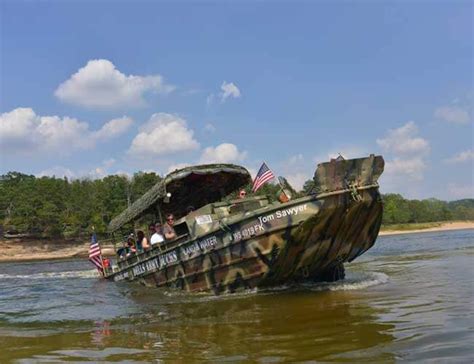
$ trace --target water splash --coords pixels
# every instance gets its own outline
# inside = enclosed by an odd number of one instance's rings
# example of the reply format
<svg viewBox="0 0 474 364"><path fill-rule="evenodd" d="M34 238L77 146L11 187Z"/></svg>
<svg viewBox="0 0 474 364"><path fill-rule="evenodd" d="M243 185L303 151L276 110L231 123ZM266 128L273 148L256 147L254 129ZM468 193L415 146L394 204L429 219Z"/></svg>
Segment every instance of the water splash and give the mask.
<svg viewBox="0 0 474 364"><path fill-rule="evenodd" d="M173 299L178 298L180 302L185 302L189 300L194 302L199 301L228 300L243 298L256 295L269 295L300 290L321 291L341 291L362 290L370 287L387 283L389 280L389 276L380 272L349 272L344 280L330 283L324 282L310 282L287 284L271 287L247 289L233 293L224 293L217 296L207 292L189 294L191 293L174 290L167 290L162 292L165 297Z"/></svg>
<svg viewBox="0 0 474 364"><path fill-rule="evenodd" d="M383 273L379 272L369 272L367 273L353 273L345 279L340 281L329 283L314 283L308 286L308 288L314 291L342 291L359 290L378 285L387 283L389 280L389 276Z"/></svg>

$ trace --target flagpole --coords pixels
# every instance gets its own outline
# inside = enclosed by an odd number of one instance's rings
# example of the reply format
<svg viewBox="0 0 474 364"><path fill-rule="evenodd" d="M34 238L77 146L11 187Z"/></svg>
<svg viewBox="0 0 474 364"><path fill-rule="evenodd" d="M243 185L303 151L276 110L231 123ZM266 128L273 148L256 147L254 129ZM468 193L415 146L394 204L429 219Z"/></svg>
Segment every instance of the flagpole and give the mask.
<svg viewBox="0 0 474 364"><path fill-rule="evenodd" d="M273 171L269 168L267 163L265 162L267 161L263 161L263 163L267 166L269 170L273 173ZM277 175L274 175L273 179L277 179L277 180L281 187L281 185L279 179L275 176Z"/></svg>
<svg viewBox="0 0 474 364"><path fill-rule="evenodd" d="M283 192L284 187L281 182L279 177L276 177L276 174L274 178L275 179L277 180L280 187ZM263 163L265 163L267 166L268 168L268 163L267 165L265 160Z"/></svg>

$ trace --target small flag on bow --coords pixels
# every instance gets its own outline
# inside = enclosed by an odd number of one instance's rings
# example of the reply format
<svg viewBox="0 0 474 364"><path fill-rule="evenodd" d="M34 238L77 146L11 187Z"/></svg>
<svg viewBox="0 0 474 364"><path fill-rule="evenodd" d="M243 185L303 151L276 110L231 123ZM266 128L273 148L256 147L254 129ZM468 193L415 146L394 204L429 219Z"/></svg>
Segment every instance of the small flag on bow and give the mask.
<svg viewBox="0 0 474 364"><path fill-rule="evenodd" d="M273 173L268 167L264 161L257 174L253 183L252 192L256 192L262 185L271 180L275 177Z"/></svg>
<svg viewBox="0 0 474 364"><path fill-rule="evenodd" d="M100 272L103 272L103 268L102 257L100 247L97 241L97 238L95 232L94 232L91 239L91 244L89 250L89 259L96 267Z"/></svg>

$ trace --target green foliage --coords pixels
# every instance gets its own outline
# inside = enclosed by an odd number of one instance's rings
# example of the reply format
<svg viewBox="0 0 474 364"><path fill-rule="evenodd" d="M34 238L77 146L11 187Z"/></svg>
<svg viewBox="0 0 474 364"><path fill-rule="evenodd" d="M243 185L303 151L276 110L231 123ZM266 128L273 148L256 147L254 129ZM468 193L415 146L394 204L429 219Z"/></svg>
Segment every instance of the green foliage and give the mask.
<svg viewBox="0 0 474 364"><path fill-rule="evenodd" d="M77 237L89 235L93 228L99 234L105 234L107 226L111 219L117 215L159 181L162 178L154 173L137 173L130 179L126 176L112 175L99 180L72 180L49 177L36 178L35 176L14 172L10 172L0 177L0 225L4 226L4 231L12 231L48 237ZM436 221L459 220L474 220L474 198L450 202L441 201L436 199L416 200L408 200L397 194L385 194L383 224L427 223ZM276 201L281 191L281 186L277 184L267 183L258 190L256 194L268 196L271 201ZM314 182L310 180L305 183L302 192L298 194L290 185L283 182L296 199L301 194L308 194L313 191ZM252 183L245 187L247 194L251 194ZM235 198L238 194L232 194L229 198ZM150 216L144 223L151 220Z"/></svg>
<svg viewBox="0 0 474 364"><path fill-rule="evenodd" d="M53 177L44 177L38 178L16 172L11 172L0 177L0 225L3 225L5 231L11 231L49 237L77 237L90 234L93 228L100 234L105 233L109 221L160 180L159 176L154 173L136 173L132 179L116 175L108 176L101 180L76 180L70 181Z"/></svg>
<svg viewBox="0 0 474 364"><path fill-rule="evenodd" d="M470 199L450 202L442 201L436 199L414 200L410 200L404 199L400 194L387 194L383 196L384 202L384 209L383 224L387 225L413 223L424 223L457 220L474 220L474 199Z"/></svg>
<svg viewBox="0 0 474 364"><path fill-rule="evenodd" d="M410 221L410 213L408 205L408 201L404 199L401 195L397 194L388 194L384 196L384 210L383 223L385 224L406 223Z"/></svg>
<svg viewBox="0 0 474 364"><path fill-rule="evenodd" d="M307 194L311 194L314 193L315 187L315 183L313 179L310 179L306 181L303 186L303 193L307 195Z"/></svg>

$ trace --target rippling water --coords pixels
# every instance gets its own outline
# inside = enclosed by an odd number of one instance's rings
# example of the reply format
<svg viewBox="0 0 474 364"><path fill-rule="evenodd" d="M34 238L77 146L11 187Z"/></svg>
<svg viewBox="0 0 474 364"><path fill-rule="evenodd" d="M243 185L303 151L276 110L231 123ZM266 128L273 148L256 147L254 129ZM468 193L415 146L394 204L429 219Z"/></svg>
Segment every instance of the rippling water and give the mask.
<svg viewBox="0 0 474 364"><path fill-rule="evenodd" d="M293 361L351 362L358 361L387 362L402 361L474 362L474 230L429 233L381 237L372 250L347 267L347 279L331 284L312 284L285 287L264 291L253 291L220 297L186 294L146 288L133 284L117 284L99 280L87 261L73 261L0 264L0 362L24 363L73 361L80 362L117 361L136 362L188 362L193 361L274 363Z"/></svg>

